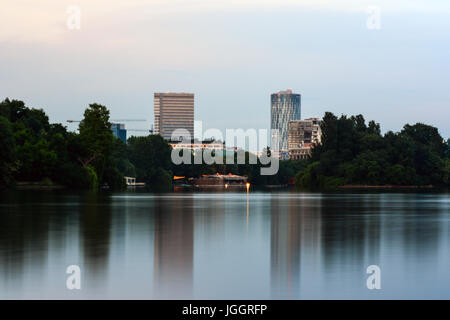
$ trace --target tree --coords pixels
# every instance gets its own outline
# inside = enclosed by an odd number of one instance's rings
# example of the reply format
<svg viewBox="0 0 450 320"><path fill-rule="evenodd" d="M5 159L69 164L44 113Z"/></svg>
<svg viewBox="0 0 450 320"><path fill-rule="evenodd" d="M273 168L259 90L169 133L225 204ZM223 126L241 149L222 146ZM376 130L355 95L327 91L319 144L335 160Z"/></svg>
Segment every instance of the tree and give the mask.
<svg viewBox="0 0 450 320"><path fill-rule="evenodd" d="M365 119L364 119L363 115L359 114L360 115L352 116L351 119L353 121L356 131L363 133L367 131L367 127L365 123Z"/></svg>
<svg viewBox="0 0 450 320"><path fill-rule="evenodd" d="M0 146L1 150L0 155L0 187L5 187L11 185L14 181L13 177L13 173L15 169L15 143L12 132L11 128L11 124L6 117L0 116Z"/></svg>
<svg viewBox="0 0 450 320"><path fill-rule="evenodd" d="M22 101L16 100L12 100L12 101L7 98L1 103L0 104L0 115L4 116L6 118L12 123L13 123L17 121L22 118L24 114L28 112L28 108L26 108L24 102Z"/></svg>
<svg viewBox="0 0 450 320"><path fill-rule="evenodd" d="M109 112L105 106L93 103L84 111L84 118L79 125L79 133L82 146L81 155L77 158L83 167L92 166L96 173L99 182L103 182L103 175L105 167L111 156L113 140L113 134L111 130L111 124L109 121Z"/></svg>
<svg viewBox="0 0 450 320"><path fill-rule="evenodd" d="M388 132L383 136L381 134L380 125L374 121L370 121L366 129L364 118L360 115L348 118L343 114L339 119L330 112L326 112L321 125L322 133L322 144L312 149L312 156L309 160L309 166L298 173L296 177L296 184L300 186L321 187L327 187L340 184L359 184L382 185L386 184L399 185L448 185L448 160L450 142L445 143L436 128L425 124L405 125L400 133Z"/></svg>
<svg viewBox="0 0 450 320"><path fill-rule="evenodd" d="M450 159L448 158L444 160L442 171L443 172L442 177L442 181L444 185L449 186L450 186Z"/></svg>
<svg viewBox="0 0 450 320"><path fill-rule="evenodd" d="M446 149L446 145L443 138L439 133L437 128L424 124L420 123L416 123L415 125L406 124L403 129L401 133L413 139L416 143L424 145L431 149L429 150L436 153L440 156L445 156Z"/></svg>
<svg viewBox="0 0 450 320"><path fill-rule="evenodd" d="M172 166L171 155L171 146L159 135L151 135L144 137L132 137L128 139L128 152L130 161L134 166L136 170L136 178L141 181L144 181L151 184L153 181L157 181L158 175L162 173L161 169L167 172L171 171Z"/></svg>
<svg viewBox="0 0 450 320"><path fill-rule="evenodd" d="M18 171L17 176L21 181L39 181L44 178L48 178L52 175L52 171L57 163L57 153L52 149L49 143L45 138L41 137L37 139L30 139L25 141L24 144L17 146Z"/></svg>
<svg viewBox="0 0 450 320"><path fill-rule="evenodd" d="M120 173L124 176L132 177L136 177L136 170L134 166L128 158L128 154L127 145L122 140L118 138L113 138L113 152L112 156L115 161L115 165Z"/></svg>
<svg viewBox="0 0 450 320"><path fill-rule="evenodd" d="M324 116L320 125L321 126L322 136L321 141L322 139L322 145L327 149L338 149L338 137L337 118L334 114L330 112L326 112Z"/></svg>
<svg viewBox="0 0 450 320"><path fill-rule="evenodd" d="M381 133L380 125L374 121L372 120L371 122L370 120L367 131L369 134L373 134L380 135Z"/></svg>

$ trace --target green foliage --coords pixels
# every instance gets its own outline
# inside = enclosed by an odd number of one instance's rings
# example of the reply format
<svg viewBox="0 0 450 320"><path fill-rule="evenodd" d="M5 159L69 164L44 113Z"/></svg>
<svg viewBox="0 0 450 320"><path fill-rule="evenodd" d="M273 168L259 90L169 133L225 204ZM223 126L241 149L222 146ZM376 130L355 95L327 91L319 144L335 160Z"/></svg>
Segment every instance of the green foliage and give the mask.
<svg viewBox="0 0 450 320"><path fill-rule="evenodd" d="M415 183L414 178L416 174L416 173L414 169L410 167L405 167L399 164L394 164L396 165L389 166L386 170L386 177L387 181L389 181L394 185L412 185Z"/></svg>
<svg viewBox="0 0 450 320"><path fill-rule="evenodd" d="M371 120L367 127L362 114L348 118L344 115L338 118L334 114L326 112L321 125L322 133L322 144L314 148L307 168L297 173L295 180L297 187L326 188L347 184L354 185L426 185L430 184L438 186L449 185L448 174L449 141L445 142L436 128L420 123L413 125L405 125L402 131L398 133L388 132L383 136L381 134L380 125Z"/></svg>
<svg viewBox="0 0 450 320"><path fill-rule="evenodd" d="M114 152L113 137L108 120L110 112L103 106L92 104L85 112L85 117L80 124L80 134L69 132L60 124L50 124L47 116L42 109L28 109L22 101L7 99L0 103L0 139L2 146L2 157L0 185L11 185L15 181L34 182L41 181L44 186L45 181L78 188L90 188L97 186L101 183L107 183L114 187L124 187L123 178L112 157ZM130 166L129 160L124 160ZM94 169L95 175L91 174ZM105 170L108 174L104 175Z"/></svg>
<svg viewBox="0 0 450 320"><path fill-rule="evenodd" d="M15 161L16 157L15 152L15 142L12 131L11 127L11 123L4 116L0 116L0 146L1 150L0 155L0 188L12 185L14 182L13 174L16 168Z"/></svg>
<svg viewBox="0 0 450 320"><path fill-rule="evenodd" d="M173 178L171 172L169 172L165 170L160 167L158 167L155 171L150 180L150 187L155 191L160 191L158 192L166 191L170 191L172 188L172 180Z"/></svg>
<svg viewBox="0 0 450 320"><path fill-rule="evenodd" d="M321 167L320 162L314 162L309 165L305 169L298 172L295 177L295 185L300 188L315 189L332 189L338 186L343 184L343 179L339 177L332 177L323 175Z"/></svg>
<svg viewBox="0 0 450 320"><path fill-rule="evenodd" d="M114 137L111 128L111 124L109 121L109 112L106 107L98 104L90 104L84 113L84 119L80 122L79 129L79 133L83 154L79 159L83 166L91 165L95 170L99 181L103 181L103 174L106 166L111 157Z"/></svg>
<svg viewBox="0 0 450 320"><path fill-rule="evenodd" d="M51 175L52 168L56 165L57 159L56 152L50 148L49 142L44 138L40 138L37 140L26 140L24 144L17 147L18 171L18 178L23 181L38 181Z"/></svg>
<svg viewBox="0 0 450 320"><path fill-rule="evenodd" d="M0 113L11 121L12 125L12 133L15 147L14 156L16 160L14 179L25 181L37 181L41 180L45 177L51 176L52 170L57 160L57 155L51 148L47 137L50 127L47 115L40 109L30 109L26 107L22 101L12 100L7 99L0 103Z"/></svg>
<svg viewBox="0 0 450 320"><path fill-rule="evenodd" d="M139 181L143 181L150 183L156 174L160 173L157 169L162 169L170 172L172 166L171 157L171 147L160 135L150 135L145 137L132 137L127 140L129 159L135 168L136 172L136 177Z"/></svg>
<svg viewBox="0 0 450 320"><path fill-rule="evenodd" d="M131 177L136 177L136 171L135 167L131 162L128 157L128 153L127 146L121 139L115 138L113 142L113 151L112 158L115 160L117 169L121 175Z"/></svg>
<svg viewBox="0 0 450 320"><path fill-rule="evenodd" d="M112 166L107 166L104 172L104 178L103 183L104 183L113 189L118 190L126 188L126 184L123 176L116 167Z"/></svg>
<svg viewBox="0 0 450 320"><path fill-rule="evenodd" d="M445 158L442 169L443 175L443 183L448 186L449 184L450 186L450 159L447 158L446 160Z"/></svg>
<svg viewBox="0 0 450 320"><path fill-rule="evenodd" d="M92 191L98 190L99 185L98 182L98 178L94 167L87 165L89 166L85 166L84 169L85 170L88 182L88 185L89 189L94 190Z"/></svg>
<svg viewBox="0 0 450 320"><path fill-rule="evenodd" d="M418 146L424 146L432 152L436 154L441 157L445 155L446 145L443 139L440 135L437 128L427 125L420 123L418 123L412 126L408 124L405 125L401 133L409 137L415 141Z"/></svg>
<svg viewBox="0 0 450 320"><path fill-rule="evenodd" d="M295 184L297 187L304 188L318 188L320 185L320 177L318 174L320 163L318 162L313 162L305 169L298 172L295 177Z"/></svg>
<svg viewBox="0 0 450 320"><path fill-rule="evenodd" d="M11 100L7 99L0 103L0 114L8 119L12 123L20 122L27 128L31 130L35 134L45 131L49 129L49 121L47 116L42 109L30 109L25 106L24 102L16 100Z"/></svg>

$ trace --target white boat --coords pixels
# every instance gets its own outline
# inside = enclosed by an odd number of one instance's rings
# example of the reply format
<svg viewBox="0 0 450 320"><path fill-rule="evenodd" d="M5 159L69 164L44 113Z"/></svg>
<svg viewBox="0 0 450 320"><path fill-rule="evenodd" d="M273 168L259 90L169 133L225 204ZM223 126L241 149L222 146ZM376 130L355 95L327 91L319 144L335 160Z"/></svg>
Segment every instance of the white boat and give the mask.
<svg viewBox="0 0 450 320"><path fill-rule="evenodd" d="M124 178L126 182L127 187L142 187L146 185L144 182L136 182L136 178L132 177L124 177Z"/></svg>

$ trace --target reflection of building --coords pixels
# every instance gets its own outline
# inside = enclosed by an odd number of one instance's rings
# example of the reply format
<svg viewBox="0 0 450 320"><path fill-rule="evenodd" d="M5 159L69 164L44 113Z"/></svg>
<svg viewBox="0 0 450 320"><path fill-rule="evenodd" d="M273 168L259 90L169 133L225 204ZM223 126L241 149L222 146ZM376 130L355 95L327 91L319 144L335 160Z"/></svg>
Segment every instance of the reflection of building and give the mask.
<svg viewBox="0 0 450 320"><path fill-rule="evenodd" d="M125 128L125 124L121 123L112 123L111 125L111 129L113 133L114 136L120 139L124 142L126 143L127 137L127 132Z"/></svg>
<svg viewBox="0 0 450 320"><path fill-rule="evenodd" d="M296 298L299 290L300 258L300 244L301 234L300 230L301 224L301 216L298 211L298 199L289 199L288 202L274 197L271 201L271 285L274 298Z"/></svg>
<svg viewBox="0 0 450 320"><path fill-rule="evenodd" d="M311 119L299 120L293 120L289 122L288 141L289 159L294 160L305 159L309 157L311 153L311 149L313 146L321 143L321 136L320 119L316 118L309 118Z"/></svg>
<svg viewBox="0 0 450 320"><path fill-rule="evenodd" d="M271 198L271 276L271 289L273 298L292 299L297 299L305 294L309 295L314 287L320 279L320 274L322 254L321 250L322 246L321 219L322 221L321 209L322 197L300 197L296 194L283 199L276 197Z"/></svg>
<svg viewBox="0 0 450 320"><path fill-rule="evenodd" d="M154 260L154 268L155 294L157 297L174 299L178 298L182 298L186 299L191 298L193 286L193 266L194 232L193 199L188 197L181 200L175 200L155 199L155 237Z"/></svg>
<svg viewBox="0 0 450 320"><path fill-rule="evenodd" d="M170 140L173 132L177 129L186 129L192 138L194 134L194 94L190 93L155 93L154 98L155 134L160 134L165 140Z"/></svg>
<svg viewBox="0 0 450 320"><path fill-rule="evenodd" d="M271 94L271 140L278 145L276 146L272 145L272 149L276 152L278 149L282 154L287 154L288 148L288 129L289 121L294 120L301 120L301 95L293 93L291 89L285 91L281 91L277 93Z"/></svg>

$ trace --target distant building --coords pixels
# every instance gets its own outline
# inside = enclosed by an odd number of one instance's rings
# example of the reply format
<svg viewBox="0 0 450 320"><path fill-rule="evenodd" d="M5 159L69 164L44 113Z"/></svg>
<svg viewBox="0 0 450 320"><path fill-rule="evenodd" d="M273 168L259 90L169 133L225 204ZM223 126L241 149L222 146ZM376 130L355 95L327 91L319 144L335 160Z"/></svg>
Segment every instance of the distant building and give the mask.
<svg viewBox="0 0 450 320"><path fill-rule="evenodd" d="M288 141L289 158L292 160L307 159L311 154L311 150L313 146L321 143L321 131L320 124L321 120L317 118L309 118L311 119L299 120L293 120L289 122Z"/></svg>
<svg viewBox="0 0 450 320"><path fill-rule="evenodd" d="M125 124L121 123L112 123L111 125L111 129L113 133L114 136L120 139L125 143L126 143L127 139L127 131L125 128Z"/></svg>
<svg viewBox="0 0 450 320"><path fill-rule="evenodd" d="M190 93L172 93L154 93L154 115L155 119L154 124L154 134L160 134L165 140L170 140L173 132L177 129L186 129L190 134L192 139L194 135L194 94Z"/></svg>
<svg viewBox="0 0 450 320"><path fill-rule="evenodd" d="M280 157L283 158L288 154L288 131L289 121L294 120L301 120L301 95L294 93L293 93L291 89L271 94L271 130L272 134L271 136L272 142L278 144L278 148ZM272 150L276 151L276 146L272 146Z"/></svg>
<svg viewBox="0 0 450 320"><path fill-rule="evenodd" d="M214 150L221 151L225 149L225 143L223 142L211 140L207 140L201 141L193 140L193 142L189 143L175 142L171 142L169 143L173 149L189 149L194 151L205 150Z"/></svg>

